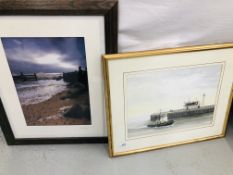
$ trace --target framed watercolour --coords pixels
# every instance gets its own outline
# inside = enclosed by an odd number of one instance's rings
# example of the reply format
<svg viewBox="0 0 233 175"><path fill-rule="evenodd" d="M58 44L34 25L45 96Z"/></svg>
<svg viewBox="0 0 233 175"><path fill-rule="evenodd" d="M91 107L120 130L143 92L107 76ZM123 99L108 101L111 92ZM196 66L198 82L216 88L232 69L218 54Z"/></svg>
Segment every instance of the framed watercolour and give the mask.
<svg viewBox="0 0 233 175"><path fill-rule="evenodd" d="M106 86L106 103L108 123L109 141L109 148L110 156L117 156L182 144L222 137L224 136L227 122L231 105L233 89L232 90L233 80L233 43L228 44L200 46L131 53L114 54L103 56L104 67Z"/></svg>
<svg viewBox="0 0 233 175"><path fill-rule="evenodd" d="M102 0L94 1L90 0L78 1L53 1L27 0L25 1L0 1L0 8L0 95L1 99L0 112L0 122L2 130L9 145L16 144L70 143L100 143L107 142L107 135L105 117L104 98L101 57L102 54L117 52L117 1Z"/></svg>

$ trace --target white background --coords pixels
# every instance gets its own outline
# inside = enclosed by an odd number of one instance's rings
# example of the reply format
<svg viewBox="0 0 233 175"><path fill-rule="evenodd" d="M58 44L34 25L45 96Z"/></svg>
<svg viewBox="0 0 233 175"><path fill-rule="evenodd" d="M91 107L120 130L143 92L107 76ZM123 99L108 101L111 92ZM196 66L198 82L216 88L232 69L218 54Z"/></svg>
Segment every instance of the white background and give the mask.
<svg viewBox="0 0 233 175"><path fill-rule="evenodd" d="M169 48L173 47L195 45L215 43L232 42L233 40L233 19L232 21L233 13L233 0L156 0L119 0L120 9L119 10L119 48L121 52L125 51L148 50L159 48Z"/></svg>

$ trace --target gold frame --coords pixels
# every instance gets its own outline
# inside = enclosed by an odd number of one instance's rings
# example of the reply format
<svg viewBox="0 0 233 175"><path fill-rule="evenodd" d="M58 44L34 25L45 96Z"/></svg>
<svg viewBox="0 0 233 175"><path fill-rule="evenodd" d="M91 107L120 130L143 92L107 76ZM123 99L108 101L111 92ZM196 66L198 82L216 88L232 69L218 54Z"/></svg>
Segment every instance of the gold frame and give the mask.
<svg viewBox="0 0 233 175"><path fill-rule="evenodd" d="M178 53L193 52L199 51L214 50L220 49L233 48L233 43L227 43L223 44L203 45L187 47L183 47L164 49L146 51L132 52L116 54L112 54L104 55L102 56L103 66L104 75L105 87L105 101L107 121L109 152L109 156L112 157L117 156L121 156L136 153L147 151L169 147L197 142L213 139L223 137L225 136L227 124L230 113L231 106L233 98L233 83L232 85L231 92L230 96L228 100L228 105L226 113L225 118L223 129L221 134L213 136L201 138L186 141L171 143L173 144L167 144L149 147L122 152L118 153L114 153L113 149L114 145L113 143L112 124L111 104L110 93L109 71L108 61L111 60L123 59L138 58L148 56L152 56L170 54Z"/></svg>

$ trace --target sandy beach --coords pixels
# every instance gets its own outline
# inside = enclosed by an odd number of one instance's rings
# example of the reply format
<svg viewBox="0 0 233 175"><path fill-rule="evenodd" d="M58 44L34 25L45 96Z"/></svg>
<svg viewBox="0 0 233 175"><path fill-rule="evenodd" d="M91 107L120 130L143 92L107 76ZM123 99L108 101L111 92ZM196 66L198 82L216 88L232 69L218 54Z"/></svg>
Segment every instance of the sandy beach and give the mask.
<svg viewBox="0 0 233 175"><path fill-rule="evenodd" d="M87 125L91 124L89 110L89 100L88 91L84 89L76 88L67 88L70 90L66 90L53 96L49 99L45 101L36 104L24 105L22 107L25 116L26 122L28 126L34 126L57 125Z"/></svg>

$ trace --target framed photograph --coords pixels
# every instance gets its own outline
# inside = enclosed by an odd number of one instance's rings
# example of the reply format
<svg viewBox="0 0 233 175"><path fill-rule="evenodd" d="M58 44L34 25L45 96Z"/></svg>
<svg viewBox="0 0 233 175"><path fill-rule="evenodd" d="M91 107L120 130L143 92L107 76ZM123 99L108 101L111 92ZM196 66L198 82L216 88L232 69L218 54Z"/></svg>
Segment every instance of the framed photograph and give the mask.
<svg viewBox="0 0 233 175"><path fill-rule="evenodd" d="M129 154L177 145L216 138L224 136L225 132L232 100L233 70L233 43L227 44L200 46L159 50L142 52L115 54L103 56L106 90L106 103L108 123L109 145L110 156L117 156Z"/></svg>
<svg viewBox="0 0 233 175"><path fill-rule="evenodd" d="M108 53L117 53L117 1L102 0L94 1L90 0L76 1L57 1L28 0L24 1L4 1L0 2L0 93L1 100L0 111L0 122L2 130L9 145L16 144L71 143L107 143L107 132L105 118L104 95L104 83L102 69L101 55Z"/></svg>

